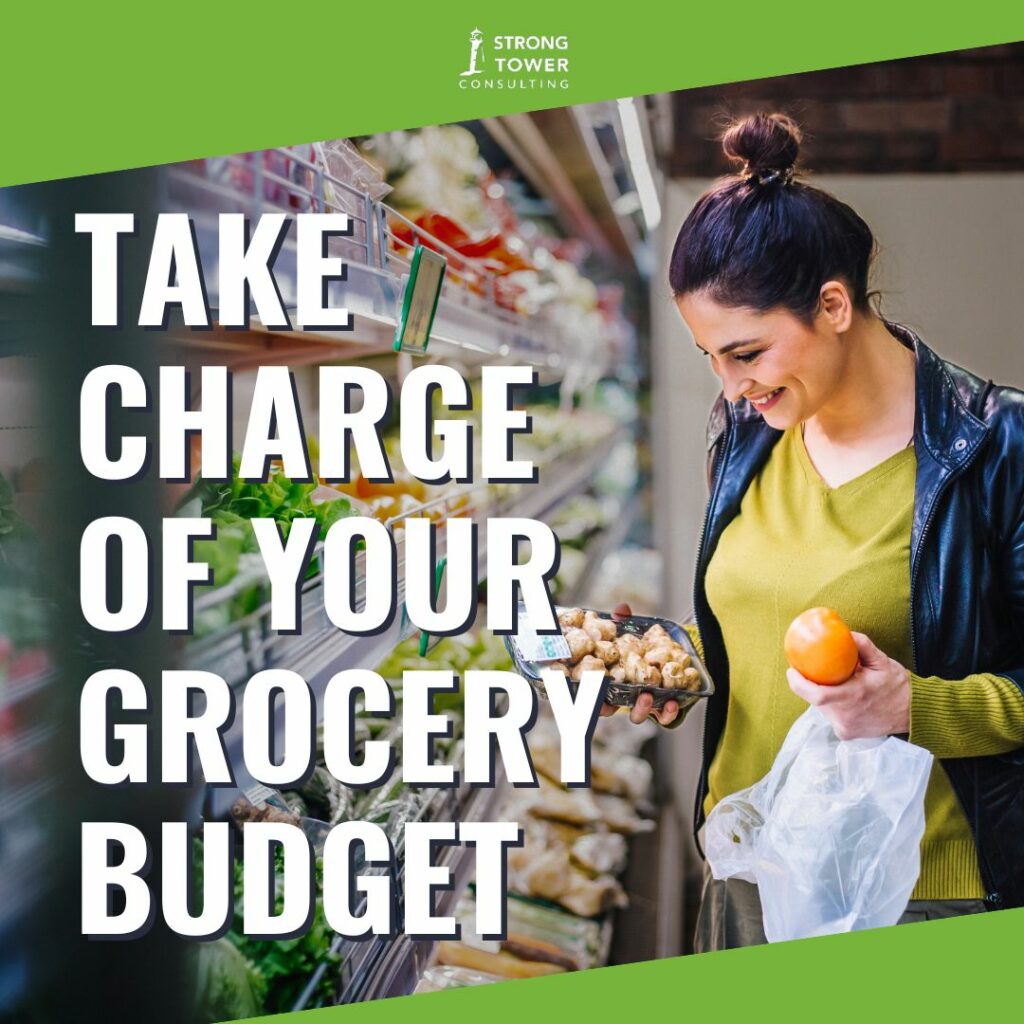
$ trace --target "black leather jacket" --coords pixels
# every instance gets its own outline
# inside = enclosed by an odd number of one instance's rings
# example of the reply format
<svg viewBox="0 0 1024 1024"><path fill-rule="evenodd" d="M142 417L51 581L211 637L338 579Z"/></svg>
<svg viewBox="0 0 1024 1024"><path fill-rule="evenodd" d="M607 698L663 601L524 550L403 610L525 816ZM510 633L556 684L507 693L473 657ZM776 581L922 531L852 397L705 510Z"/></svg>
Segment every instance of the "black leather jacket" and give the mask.
<svg viewBox="0 0 1024 1024"><path fill-rule="evenodd" d="M914 349L917 355L915 445L917 465L911 544L910 622L914 673L956 680L978 671L1000 673L1024 691L1024 391L993 385L940 358L907 328L889 323L889 330L904 344ZM706 665L718 689L708 703L694 831L701 827L709 767L723 729L728 705L729 668L720 628L708 604L704 584L707 567L724 528L737 513L743 496L780 436L747 402L727 403L720 394L708 425L710 495L697 561L694 592L694 614L704 648ZM942 760L942 764L963 807L975 839L989 910L1024 905L1024 747L1007 754Z"/></svg>

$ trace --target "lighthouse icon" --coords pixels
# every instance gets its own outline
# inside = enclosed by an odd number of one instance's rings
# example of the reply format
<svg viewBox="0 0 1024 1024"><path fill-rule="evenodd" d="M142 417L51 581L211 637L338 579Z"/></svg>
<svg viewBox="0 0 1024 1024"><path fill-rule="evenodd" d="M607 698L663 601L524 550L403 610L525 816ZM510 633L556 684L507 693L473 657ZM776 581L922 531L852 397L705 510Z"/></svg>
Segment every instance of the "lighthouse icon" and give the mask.
<svg viewBox="0 0 1024 1024"><path fill-rule="evenodd" d="M478 56L482 63L483 58L480 52L483 39L483 33L476 27L470 34L469 40L470 44L470 55L468 68L460 74L460 77L470 76L482 73L477 66Z"/></svg>

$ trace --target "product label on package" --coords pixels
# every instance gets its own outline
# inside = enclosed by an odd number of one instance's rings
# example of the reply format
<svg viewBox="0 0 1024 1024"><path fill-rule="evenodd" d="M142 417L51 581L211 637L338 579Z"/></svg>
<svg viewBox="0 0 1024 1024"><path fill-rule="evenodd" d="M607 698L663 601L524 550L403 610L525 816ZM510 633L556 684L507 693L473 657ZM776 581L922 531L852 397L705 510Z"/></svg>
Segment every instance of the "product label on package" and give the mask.
<svg viewBox="0 0 1024 1024"><path fill-rule="evenodd" d="M521 611L518 619L518 631L514 639L515 645L524 661L541 662L568 660L570 656L569 646L564 636L560 633L553 635L538 635Z"/></svg>
<svg viewBox="0 0 1024 1024"><path fill-rule="evenodd" d="M245 796L252 805L261 808L267 805L268 801L275 795L274 790L260 783L255 783L244 791Z"/></svg>

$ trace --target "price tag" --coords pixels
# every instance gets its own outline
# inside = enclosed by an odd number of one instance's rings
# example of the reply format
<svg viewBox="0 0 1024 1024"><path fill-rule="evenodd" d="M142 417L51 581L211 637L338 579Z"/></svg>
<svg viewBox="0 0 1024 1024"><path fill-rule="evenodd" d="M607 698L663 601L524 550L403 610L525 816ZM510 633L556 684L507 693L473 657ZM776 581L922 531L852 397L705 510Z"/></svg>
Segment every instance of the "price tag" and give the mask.
<svg viewBox="0 0 1024 1024"><path fill-rule="evenodd" d="M408 279L406 283L394 339L394 350L422 354L426 352L446 272L447 262L445 257L418 244L414 250Z"/></svg>
<svg viewBox="0 0 1024 1024"><path fill-rule="evenodd" d="M276 795L275 791L264 785L259 783L255 783L244 791L244 795L250 803L257 807L263 807L269 802L277 803L271 799Z"/></svg>
<svg viewBox="0 0 1024 1024"><path fill-rule="evenodd" d="M524 614L520 612L518 619L518 631L513 639L523 661L544 662L566 660L570 658L570 650L564 636L560 633L552 635L543 635L536 632Z"/></svg>
<svg viewBox="0 0 1024 1024"><path fill-rule="evenodd" d="M447 556L443 556L440 560L435 568L434 595L435 602L438 599L447 561ZM421 658L426 656L430 643L430 634L424 631L421 632L419 647L419 655Z"/></svg>

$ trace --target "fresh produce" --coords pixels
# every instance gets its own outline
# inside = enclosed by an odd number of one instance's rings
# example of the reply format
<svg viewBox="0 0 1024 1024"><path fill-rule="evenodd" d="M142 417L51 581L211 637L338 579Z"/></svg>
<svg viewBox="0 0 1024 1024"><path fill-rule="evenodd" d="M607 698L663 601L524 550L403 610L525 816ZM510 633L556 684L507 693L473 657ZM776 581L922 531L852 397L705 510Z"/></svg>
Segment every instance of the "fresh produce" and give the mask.
<svg viewBox="0 0 1024 1024"><path fill-rule="evenodd" d="M438 948L440 964L473 964L477 966L429 966L415 991L419 993L445 988L492 983L510 977L522 977L587 969L598 964L602 947L601 924L511 893L506 901L507 935L504 940L484 940L474 934L476 905L472 890L462 897L455 912L464 942L446 944L444 949Z"/></svg>
<svg viewBox="0 0 1024 1024"><path fill-rule="evenodd" d="M422 481L403 470L393 470L393 480L388 482L372 482L361 474L356 478L355 492L358 497L364 500L369 500L383 496L399 497L409 495L421 502L427 500L427 487Z"/></svg>
<svg viewBox="0 0 1024 1024"><path fill-rule="evenodd" d="M215 1022L241 1019L256 1016L261 1013L266 990L266 980L252 962L245 957L229 939L221 938L212 942L197 943L191 947L193 960L195 1002L193 1016L195 1020Z"/></svg>
<svg viewBox="0 0 1024 1024"><path fill-rule="evenodd" d="M603 670L612 681L647 686L664 686L696 691L701 688L700 672L693 666L690 654L659 624L652 625L642 636L629 632L620 632L619 624L610 619L601 617L596 612L573 607L559 612L559 622L570 651L569 662L553 662L550 667L566 670L572 679L578 681L585 670Z"/></svg>
<svg viewBox="0 0 1024 1024"><path fill-rule="evenodd" d="M230 483L218 483L199 478L180 504L178 514L187 517L209 517L217 528L216 538L196 542L193 549L196 560L207 562L211 567L213 586L222 587L239 577L243 582L231 600L199 613L195 621L195 635L200 636L216 631L256 610L264 600L265 570L250 520L254 518L273 518L285 536L296 518L312 517L317 520L321 540L331 525L339 519L358 514L350 498L312 483L295 482L284 475L279 466L272 465L267 483L249 483L240 478L238 456L234 458ZM315 558L310 565L307 575L314 575L319 567ZM325 495L337 494L322 501L313 498Z"/></svg>
<svg viewBox="0 0 1024 1024"><path fill-rule="evenodd" d="M241 541L243 551L257 551L249 520L256 518L273 518L286 536L292 521L297 518L313 517L317 520L321 540L333 523L342 518L356 514L351 501L338 491L336 498L315 502L312 495L318 491L317 484L296 482L285 476L279 465L271 465L269 479L264 483L250 483L241 479L239 473L240 459L236 456L233 462L231 482L225 483L209 482L200 477L183 502L180 511L184 515L191 515L198 507L201 515L211 518L218 527L218 540L200 543L217 545L223 532ZM215 578L215 584L226 582Z"/></svg>
<svg viewBox="0 0 1024 1024"><path fill-rule="evenodd" d="M461 676L469 669L482 670L509 670L513 665L502 640L482 628L461 635L443 638L423 658L419 654L419 637L415 636L398 645L375 670L386 679L401 679L405 670L435 669L439 667L450 668ZM438 693L434 698L436 708L441 709L446 707L447 694ZM457 699L457 704L461 705L461 694Z"/></svg>
<svg viewBox="0 0 1024 1024"><path fill-rule="evenodd" d="M585 548L587 541L597 532L609 525L609 515L601 502L591 495L581 494L569 498L560 504L548 518L549 523L558 536L563 554L567 549L567 545L579 548Z"/></svg>
<svg viewBox="0 0 1024 1024"><path fill-rule="evenodd" d="M649 798L653 774L651 766L647 761L623 751L610 751L598 744L593 744L591 754L591 774L590 787L595 794L602 793L627 797L635 804L645 803ZM542 723L530 736L529 749L534 767L550 781L557 783L560 777L561 741L557 731L545 728Z"/></svg>
<svg viewBox="0 0 1024 1024"><path fill-rule="evenodd" d="M454 988L474 987L504 980L499 976L466 968L447 966L437 966L426 969L413 993L418 994Z"/></svg>
<svg viewBox="0 0 1024 1024"><path fill-rule="evenodd" d="M595 876L601 874L618 875L625 870L628 852L626 841L620 833L594 833L581 835L573 844L571 851L571 860L574 866L578 867Z"/></svg>
<svg viewBox="0 0 1024 1024"><path fill-rule="evenodd" d="M510 892L507 904L509 929L519 933L533 934L556 944L564 951L578 958L583 967L594 966L597 962L601 944L601 930L599 924L588 918L582 918L554 907L543 905Z"/></svg>
<svg viewBox="0 0 1024 1024"><path fill-rule="evenodd" d="M348 818L351 814L354 793L343 786L325 767L319 763L308 781L297 791L297 795L303 800L308 810L307 816L316 818L329 824L335 824Z"/></svg>
<svg viewBox="0 0 1024 1024"><path fill-rule="evenodd" d="M524 846L509 851L509 872L516 890L529 895L557 902L579 916L592 917L614 907L625 907L628 902L625 892L613 876L606 874L594 874L578 869L573 862L569 848L559 845L546 848L528 839Z"/></svg>
<svg viewBox="0 0 1024 1024"><path fill-rule="evenodd" d="M803 612L792 621L785 635L784 643L785 654L791 666L808 679L821 685L836 685L846 682L854 672L858 663L858 651L851 631L836 611L826 607L816 607Z"/></svg>
<svg viewBox="0 0 1024 1024"><path fill-rule="evenodd" d="M274 822L295 825L299 824L298 816L293 812L284 810L269 803L253 803L243 796L238 798L232 806L230 814L232 820L240 829L248 822Z"/></svg>
<svg viewBox="0 0 1024 1024"><path fill-rule="evenodd" d="M195 998L195 1020L210 1023L291 1010L319 964L326 961L327 966L312 997L312 1005L332 1002L338 981L340 957L331 947L334 936L325 921L322 902L322 866L319 859L316 864L316 898L314 915L309 930L296 938L276 940L250 938L243 933L243 864L237 859L234 863L234 913L231 928L223 939L210 943L198 943L193 947L192 958ZM275 878L278 884L275 909L280 914L283 897L281 886L283 859L278 851ZM195 861L201 861L203 846L198 837L194 841ZM201 900L202 870L196 873L199 889L197 899Z"/></svg>
<svg viewBox="0 0 1024 1024"><path fill-rule="evenodd" d="M316 872L317 899L314 917L309 930L296 938L280 940L254 939L242 934L242 866L240 861L235 861L235 907L234 924L227 937L250 963L265 985L261 1013L276 1013L291 1010L316 968L324 960L328 964L312 1000L330 1002L337 986L340 958L331 948L333 934L326 924L320 892L322 888L321 863L317 861ZM280 912L283 897L279 887L275 912ZM280 864L275 877L281 879Z"/></svg>
<svg viewBox="0 0 1024 1024"><path fill-rule="evenodd" d="M471 947L460 942L444 941L439 944L437 956L440 964L461 967L506 978L520 978L537 977L557 973L563 973L566 969L564 965L547 962L525 960L506 950L495 953L485 952Z"/></svg>

